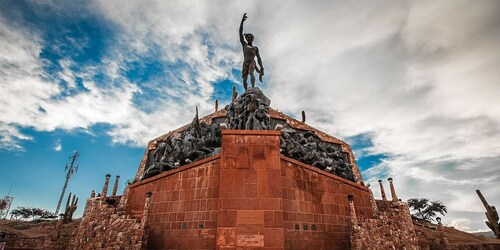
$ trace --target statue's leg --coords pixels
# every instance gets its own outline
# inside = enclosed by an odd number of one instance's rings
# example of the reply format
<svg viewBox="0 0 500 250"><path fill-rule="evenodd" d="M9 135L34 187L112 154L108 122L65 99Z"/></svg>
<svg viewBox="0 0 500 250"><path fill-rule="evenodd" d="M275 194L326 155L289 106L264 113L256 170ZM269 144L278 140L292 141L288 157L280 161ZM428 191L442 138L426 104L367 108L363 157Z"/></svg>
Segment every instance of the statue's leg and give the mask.
<svg viewBox="0 0 500 250"><path fill-rule="evenodd" d="M255 87L255 78L254 74L255 68L255 62L252 62L249 67L249 71L251 83L252 88L253 87Z"/></svg>
<svg viewBox="0 0 500 250"><path fill-rule="evenodd" d="M243 76L243 86L246 91L247 88L247 79L248 75L244 75L246 76Z"/></svg>
<svg viewBox="0 0 500 250"><path fill-rule="evenodd" d="M242 70L242 74L243 84L245 91L247 88L247 80L249 72L249 63L244 62L243 65Z"/></svg>

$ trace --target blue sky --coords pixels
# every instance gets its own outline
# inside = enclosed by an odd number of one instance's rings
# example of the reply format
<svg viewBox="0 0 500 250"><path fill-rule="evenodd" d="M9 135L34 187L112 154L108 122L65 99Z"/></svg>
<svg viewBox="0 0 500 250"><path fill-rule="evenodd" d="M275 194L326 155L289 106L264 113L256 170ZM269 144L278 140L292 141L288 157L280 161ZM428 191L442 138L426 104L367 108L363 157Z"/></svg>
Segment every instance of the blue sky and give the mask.
<svg viewBox="0 0 500 250"><path fill-rule="evenodd" d="M196 105L203 116L213 111L215 99L219 99L221 109L230 99L231 87L235 84L241 93L240 69L242 59L237 32L242 13L249 12L244 31L254 33L266 70L265 82L258 84L272 100L272 107L296 118L305 109L309 124L351 143L366 183L393 176L401 198L426 197L443 201L451 210L443 222L465 230L472 231L485 229L482 207L474 193L478 187L492 204L500 204L499 182L500 145L499 72L500 9L496 1L413 2L317 1L314 5L299 1L204 1L46 1L0 1L0 196L6 195L11 185L15 206L31 206L54 209L64 182L64 166L72 150L80 150L80 171L73 176L68 189L80 197L79 215L85 200L93 189L100 190L106 173L121 176L120 191L127 179L133 178L147 143L151 139L183 125L192 119Z"/></svg>

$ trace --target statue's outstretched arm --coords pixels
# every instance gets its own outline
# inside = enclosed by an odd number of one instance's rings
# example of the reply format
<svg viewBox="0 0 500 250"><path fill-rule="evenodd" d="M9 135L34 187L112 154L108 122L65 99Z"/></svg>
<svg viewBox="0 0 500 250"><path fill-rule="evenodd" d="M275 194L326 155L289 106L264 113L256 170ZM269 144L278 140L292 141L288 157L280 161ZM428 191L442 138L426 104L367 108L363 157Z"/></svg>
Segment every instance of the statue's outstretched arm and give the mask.
<svg viewBox="0 0 500 250"><path fill-rule="evenodd" d="M243 24L244 22L247 18L246 14L248 13L244 13L244 14L241 21L239 29L239 35L241 44L244 46L246 42L245 41L243 35Z"/></svg>

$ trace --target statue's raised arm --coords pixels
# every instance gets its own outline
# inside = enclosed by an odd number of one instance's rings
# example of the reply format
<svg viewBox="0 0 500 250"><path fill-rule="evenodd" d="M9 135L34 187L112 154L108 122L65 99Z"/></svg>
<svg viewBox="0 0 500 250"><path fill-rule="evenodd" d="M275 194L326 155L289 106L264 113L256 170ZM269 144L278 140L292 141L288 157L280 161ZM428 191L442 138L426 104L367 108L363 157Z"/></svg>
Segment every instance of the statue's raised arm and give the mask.
<svg viewBox="0 0 500 250"><path fill-rule="evenodd" d="M242 70L243 85L246 91L247 87L247 79L250 74L250 76L252 87L255 87L255 80L254 71L257 71L259 74L259 79L262 83L262 77L264 74L264 69L262 65L262 62L259 51L257 47L253 45L254 37L251 33L243 33L243 24L247 17L247 13L245 13L242 18L239 29L239 35L242 46L244 58ZM258 62L260 69L256 66L255 57L257 57Z"/></svg>
<svg viewBox="0 0 500 250"><path fill-rule="evenodd" d="M239 35L241 44L244 46L246 43L243 36L243 24L244 22L247 18L247 13L244 13L244 14L241 21L239 29Z"/></svg>

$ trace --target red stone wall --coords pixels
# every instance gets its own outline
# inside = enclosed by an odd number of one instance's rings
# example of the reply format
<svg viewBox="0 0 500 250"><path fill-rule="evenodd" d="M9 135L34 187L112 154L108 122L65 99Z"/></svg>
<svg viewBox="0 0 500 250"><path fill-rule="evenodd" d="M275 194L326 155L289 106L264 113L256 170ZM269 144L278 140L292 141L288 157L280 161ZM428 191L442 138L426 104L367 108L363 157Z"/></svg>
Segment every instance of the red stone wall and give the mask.
<svg viewBox="0 0 500 250"><path fill-rule="evenodd" d="M222 154L208 158L131 185L128 197L127 212L130 216L138 218L142 213L146 192L153 191L151 213L149 218L148 249L202 249L251 247L267 249L319 249L348 248L350 244L347 222L349 218L349 209L346 196L353 193L357 198L355 202L359 216L368 216L372 214L368 189L362 186L286 157L280 155L279 147L280 133L275 131L222 130Z"/></svg>
<svg viewBox="0 0 500 250"><path fill-rule="evenodd" d="M286 249L348 249L350 245L348 224L349 218L349 207L347 195L352 194L356 197L355 203L358 216L369 217L372 213L370 202L370 194L368 189L358 184L325 172L284 156L281 156L281 177L283 185L282 191L283 197L283 215Z"/></svg>
<svg viewBox="0 0 500 250"><path fill-rule="evenodd" d="M127 213L134 217L140 217L144 207L145 193L149 191L153 192L151 203L151 209L149 217L148 249L214 249L217 224L217 218L219 187L219 172L220 156L214 156L161 174L131 185L128 197Z"/></svg>

